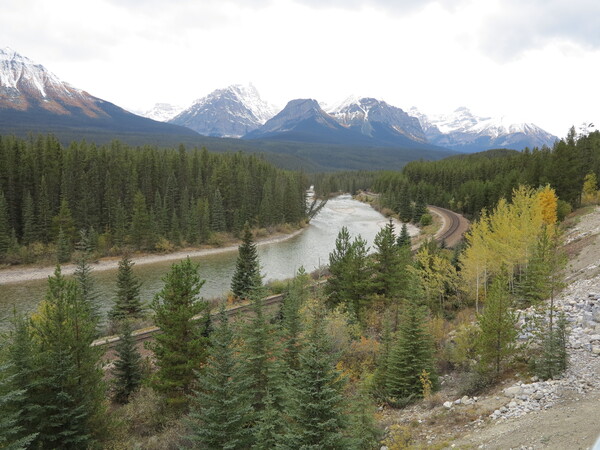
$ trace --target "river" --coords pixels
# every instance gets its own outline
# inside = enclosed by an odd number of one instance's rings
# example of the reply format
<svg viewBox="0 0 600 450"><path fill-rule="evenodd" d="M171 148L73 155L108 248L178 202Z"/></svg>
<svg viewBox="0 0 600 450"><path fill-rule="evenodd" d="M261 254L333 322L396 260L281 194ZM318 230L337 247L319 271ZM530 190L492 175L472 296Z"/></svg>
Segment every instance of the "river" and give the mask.
<svg viewBox="0 0 600 450"><path fill-rule="evenodd" d="M330 200L303 232L287 240L258 246L258 253L265 282L291 278L302 265L307 272L311 272L328 263L329 253L335 248L335 240L339 231L343 226L347 227L352 237L359 235L372 247L375 235L386 222L385 218L368 205L352 199L349 195L342 195ZM18 313L29 313L35 310L46 291L47 284L46 279L0 285L0 330L7 328L14 308ZM206 280L200 294L205 298L221 297L228 292L236 261L237 249L221 253L191 259L200 264L200 276ZM174 261L163 261L134 266L134 273L142 280L141 298L148 303L163 286L162 279ZM99 295L99 302L104 312L111 308L115 290L116 270L106 270L93 273ZM413 235L417 230L413 227L409 230Z"/></svg>

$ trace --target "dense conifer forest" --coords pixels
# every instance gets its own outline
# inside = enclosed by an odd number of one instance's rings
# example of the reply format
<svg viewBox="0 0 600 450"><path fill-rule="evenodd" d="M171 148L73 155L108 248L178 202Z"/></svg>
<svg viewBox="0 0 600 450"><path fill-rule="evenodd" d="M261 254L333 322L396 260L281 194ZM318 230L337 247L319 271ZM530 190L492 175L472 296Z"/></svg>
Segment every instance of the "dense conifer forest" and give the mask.
<svg viewBox="0 0 600 450"><path fill-rule="evenodd" d="M520 185L535 187L549 184L555 189L559 199L559 215L563 218L569 207L576 208L581 204L582 187L586 174L591 173L600 176L600 132L596 131L587 135L577 136L573 127L565 140L558 141L552 148L548 147L529 149L519 152L507 150L494 150L471 155L460 155L433 162L416 161L407 164L401 172L389 172L381 174L373 184L373 190L382 193L382 205L397 210L402 197L409 196L414 202L420 194L430 204L449 208L465 214L470 217L476 217L482 209L491 210L501 198L510 198L513 189Z"/></svg>
<svg viewBox="0 0 600 450"><path fill-rule="evenodd" d="M182 146L177 149L159 149L152 147L129 147L116 141L108 145L98 146L82 141L63 147L53 136L39 136L28 139L0 136L0 260L10 263L30 262L50 254L58 253L60 262L68 261L80 229L89 232L95 250L101 255L120 252L125 248L144 251L165 250L184 245L196 245L219 241L219 233L239 234L247 221L254 227L270 227L286 223L297 224L306 219L305 200L307 181L302 173L280 170L256 156L238 153L218 154L196 149L188 151Z"/></svg>

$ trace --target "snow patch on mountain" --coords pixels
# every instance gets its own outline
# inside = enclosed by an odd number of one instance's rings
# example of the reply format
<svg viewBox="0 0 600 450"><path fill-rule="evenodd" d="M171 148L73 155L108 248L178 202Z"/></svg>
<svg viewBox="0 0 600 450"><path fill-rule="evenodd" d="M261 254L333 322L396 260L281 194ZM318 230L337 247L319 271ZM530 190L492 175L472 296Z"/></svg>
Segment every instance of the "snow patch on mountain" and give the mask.
<svg viewBox="0 0 600 450"><path fill-rule="evenodd" d="M167 122L179 114L185 109L183 106L170 104L171 103L156 103L151 109L141 112L136 112L141 116L157 121L163 122Z"/></svg>
<svg viewBox="0 0 600 450"><path fill-rule="evenodd" d="M414 107L409 110L409 114L418 119L430 143L461 151L480 151L495 148L510 148L520 150L526 147L540 147L544 145L552 146L557 138L534 124L516 121L506 116L497 118L476 116L467 107L461 107L449 114L426 115Z"/></svg>
<svg viewBox="0 0 600 450"><path fill-rule="evenodd" d="M275 108L261 99L259 94L253 84L246 85L233 85L226 88L216 90L205 97L198 99L189 107L173 118L170 122L188 127L204 135L224 137L240 137L258 128L275 115Z"/></svg>

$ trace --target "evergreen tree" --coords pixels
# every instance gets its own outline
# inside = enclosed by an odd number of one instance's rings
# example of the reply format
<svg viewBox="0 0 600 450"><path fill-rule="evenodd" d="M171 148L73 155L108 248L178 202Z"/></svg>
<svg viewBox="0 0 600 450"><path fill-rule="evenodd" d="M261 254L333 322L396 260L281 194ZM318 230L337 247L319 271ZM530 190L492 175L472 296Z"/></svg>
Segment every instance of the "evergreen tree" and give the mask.
<svg viewBox="0 0 600 450"><path fill-rule="evenodd" d="M77 244L77 249L79 254L76 267L74 274L75 279L78 285L78 292L81 297L82 304L88 311L89 317L94 323L96 329L100 323L101 315L98 303L98 293L95 287L95 283L91 273L91 268L89 261L91 250L89 235L86 231L82 230L80 232L81 239Z"/></svg>
<svg viewBox="0 0 600 450"><path fill-rule="evenodd" d="M428 374L429 380L432 384L433 389L437 389L438 384L434 361L434 347L425 326L425 315L424 308L418 306L412 302L408 302L403 313L396 340L390 352L387 370L387 388L388 394L393 401L405 404L415 399L423 396L424 389L420 377L425 370Z"/></svg>
<svg viewBox="0 0 600 450"><path fill-rule="evenodd" d="M0 366L0 407L3 413L0 419L0 448L12 450L19 450L28 448L30 444L36 436L36 434L23 435L24 428L19 425L20 417L24 412L22 405L22 401L25 391L16 389L12 385L15 375L8 364L4 364Z"/></svg>
<svg viewBox="0 0 600 450"><path fill-rule="evenodd" d="M300 310L307 298L308 288L308 276L305 272L302 266L298 271L296 276L290 286L287 295L284 297L282 307L282 328L284 344L284 353L283 357L286 363L288 369L292 370L292 377L294 371L299 369L299 355L301 348L301 336L303 328Z"/></svg>
<svg viewBox="0 0 600 450"><path fill-rule="evenodd" d="M141 283L133 272L133 263L126 254L119 263L117 278L117 289L114 304L109 314L113 321L119 321L128 318L138 318L142 316L143 310L142 303L140 297L140 291Z"/></svg>
<svg viewBox="0 0 600 450"><path fill-rule="evenodd" d="M417 199L416 199L414 211L412 219L413 223L417 224L420 223L422 216L428 213L426 202L425 204L424 196L420 190L417 195Z"/></svg>
<svg viewBox="0 0 600 450"><path fill-rule="evenodd" d="M388 300L392 300L399 297L403 282L403 272L405 272L403 265L403 259L399 248L396 244L394 232L394 226L391 220L380 230L375 237L374 242L376 249L374 256L374 275L372 283L376 293L383 296Z"/></svg>
<svg viewBox="0 0 600 450"><path fill-rule="evenodd" d="M6 254L10 246L11 240L11 232L8 209L7 203L4 194L0 189L0 261Z"/></svg>
<svg viewBox="0 0 600 450"><path fill-rule="evenodd" d="M102 435L104 428L104 388L102 380L103 374L100 368L100 348L90 347L95 335L95 328L87 307L83 303L76 283L63 278L58 267L54 276L49 278L49 286L45 301L40 304L37 314L31 320L31 358L29 362L31 368L28 395L29 410L23 417L38 434L32 447L47 448L83 448L94 445L97 436Z"/></svg>
<svg viewBox="0 0 600 450"><path fill-rule="evenodd" d="M397 243L398 247L402 248L406 248L410 249L412 245L411 237L410 236L408 232L407 225L406 223L403 223L401 228L401 232L399 236L398 235Z"/></svg>
<svg viewBox="0 0 600 450"><path fill-rule="evenodd" d="M337 237L334 251L329 254L329 266L330 276L324 290L328 295L328 300L332 305L345 304L350 312L360 320L363 309L368 299L368 294L371 289L371 271L367 257L368 249L364 240L358 235L351 243L348 229L344 226Z"/></svg>
<svg viewBox="0 0 600 450"><path fill-rule="evenodd" d="M514 354L516 348L517 328L516 330L517 316L511 311L511 298L508 288L507 276L498 276L494 281L488 295L483 313L478 316L478 320L481 332L478 342L478 353L480 357L480 370L484 373L491 373L496 376L500 375L507 360Z"/></svg>
<svg viewBox="0 0 600 450"><path fill-rule="evenodd" d="M383 399L387 398L387 391L388 372L389 360L393 342L392 337L391 324L388 316L386 315L383 321L383 327L379 352L376 363L376 369L373 376L373 388L375 396Z"/></svg>
<svg viewBox="0 0 600 450"><path fill-rule="evenodd" d="M59 264L69 262L71 258L71 245L61 226L59 230L56 244L57 248L57 261Z"/></svg>
<svg viewBox="0 0 600 450"><path fill-rule="evenodd" d="M368 395L363 389L359 387L359 392L354 395L351 401L350 418L350 426L349 426L351 442L351 447L358 450L367 449L375 449L380 448L378 443L382 433L378 427L375 418L375 413L376 409Z"/></svg>
<svg viewBox="0 0 600 450"><path fill-rule="evenodd" d="M146 204L146 200L141 191L137 191L134 197L130 231L131 241L137 249L148 249L152 247L152 237L151 235L152 225Z"/></svg>
<svg viewBox="0 0 600 450"><path fill-rule="evenodd" d="M397 209L400 220L406 223L411 221L413 217L413 210L410 199L409 194L408 186L404 183L399 194L399 200Z"/></svg>
<svg viewBox="0 0 600 450"><path fill-rule="evenodd" d="M225 211L221 191L217 188L214 194L213 199L211 203L211 227L212 231L220 232L226 230L226 224Z"/></svg>
<svg viewBox="0 0 600 450"><path fill-rule="evenodd" d="M123 404L129 402L129 397L139 389L142 379L141 357L135 345L135 341L131 333L131 327L128 321L125 321L120 338L115 348L117 358L114 363L113 375L114 379L113 383L114 395L116 401Z"/></svg>
<svg viewBox="0 0 600 450"><path fill-rule="evenodd" d="M567 321L563 311L557 318L553 318L555 322L551 328L549 316L545 314L542 320L542 324L537 337L541 349L540 353L532 358L533 373L541 379L552 379L563 373L568 368L568 354L567 350L568 336Z"/></svg>
<svg viewBox="0 0 600 450"><path fill-rule="evenodd" d="M203 329L193 318L201 314L208 314L208 304L197 298L204 281L200 279L197 265L188 258L178 263L174 263L164 279L166 286L154 297L151 308L154 313L154 322L162 331L149 346L153 350L158 368L151 380L153 388L165 394L168 404L176 409L185 407L195 378L194 370L198 369L205 360L207 339L203 335Z"/></svg>
<svg viewBox="0 0 600 450"><path fill-rule="evenodd" d="M247 221L244 227L242 244L239 246L235 272L232 279L231 286L234 295L238 298L249 298L255 290L262 286L262 281L260 273L260 266L257 252L252 233L249 225Z"/></svg>
<svg viewBox="0 0 600 450"><path fill-rule="evenodd" d="M33 199L29 191L27 191L24 199L22 224L23 228L21 240L23 245L28 245L33 243L37 240L36 223L35 211Z"/></svg>
<svg viewBox="0 0 600 450"><path fill-rule="evenodd" d="M274 325L270 323L263 310L263 293L261 289L253 293L252 316L244 327L242 336L244 344L241 349L241 356L245 362L244 369L249 382L249 389L252 394L252 405L255 411L264 410L266 393L270 392L276 408L282 410L284 383L284 375L279 337Z"/></svg>
<svg viewBox="0 0 600 450"><path fill-rule="evenodd" d="M328 337L323 331L323 320L321 316L322 311L316 311L307 337L307 341L300 355L300 370L296 373L289 394L289 406L288 410L290 418L289 427L284 437L283 448L306 448L347 449L351 443L347 437L349 424L345 414L345 403L343 391L346 380L341 375L335 368L335 363Z"/></svg>
<svg viewBox="0 0 600 450"><path fill-rule="evenodd" d="M244 449L249 448L252 441L250 422L253 417L249 387L249 380L245 375L236 354L234 333L229 324L225 310L222 306L218 319L219 325L211 336L211 344L207 361L202 371L197 372L198 388L192 401L188 424L191 431L189 438L196 445L202 448L215 449Z"/></svg>
<svg viewBox="0 0 600 450"><path fill-rule="evenodd" d="M260 450L268 450L277 448L281 448L286 424L284 417L280 409L278 409L271 393L267 390L264 401L264 408L256 414L256 420L253 429L253 436L254 442L251 449Z"/></svg>

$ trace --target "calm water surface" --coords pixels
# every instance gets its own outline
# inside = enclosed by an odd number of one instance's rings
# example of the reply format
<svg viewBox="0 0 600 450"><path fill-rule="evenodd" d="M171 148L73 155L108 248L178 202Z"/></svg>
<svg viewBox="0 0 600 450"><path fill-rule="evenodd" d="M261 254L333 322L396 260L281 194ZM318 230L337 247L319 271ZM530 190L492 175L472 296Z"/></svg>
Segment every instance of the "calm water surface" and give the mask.
<svg viewBox="0 0 600 450"><path fill-rule="evenodd" d="M386 222L385 218L369 206L354 200L346 194L330 200L327 204L302 233L286 241L258 246L258 252L265 281L286 279L294 276L298 268L303 266L309 273L328 263L329 253L334 249L336 236L343 226L347 227L352 237L360 235L372 246L375 235ZM28 313L33 311L44 296L47 284L46 280L36 280L28 282L0 285L0 329L6 329L14 308L19 312ZM201 278L206 280L201 292L202 297L209 298L221 296L228 291L234 270L237 253L237 249L229 252L192 259L200 265ZM141 297L148 303L163 286L162 278L168 271L173 261L134 266L134 272L142 280ZM93 273L100 294L99 298L103 311L109 310L112 304L115 290L116 269Z"/></svg>

